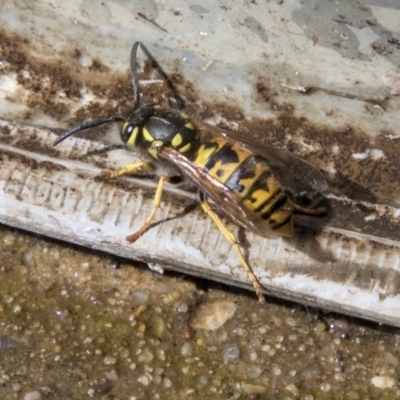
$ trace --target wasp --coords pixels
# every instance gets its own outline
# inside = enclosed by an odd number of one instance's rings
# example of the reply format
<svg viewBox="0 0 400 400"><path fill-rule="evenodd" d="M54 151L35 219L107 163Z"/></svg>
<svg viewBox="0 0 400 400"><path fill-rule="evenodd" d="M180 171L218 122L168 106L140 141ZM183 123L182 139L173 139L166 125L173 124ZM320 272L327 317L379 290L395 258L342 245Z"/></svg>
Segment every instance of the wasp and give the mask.
<svg viewBox="0 0 400 400"><path fill-rule="evenodd" d="M260 302L265 302L261 286L242 252L239 241L225 225L221 216L229 220L238 226L263 237L271 237L271 231L283 236L293 236L293 214L295 210L310 215L319 215L326 212L323 208L314 209L304 208L291 199L286 188L294 177L316 192L323 192L328 186L322 173L308 162L292 154L267 145L261 145L239 135L209 126L198 126L190 118L180 111L183 101L171 81L150 52L141 42L135 42L131 50L130 59L130 70L133 84L134 100L133 111L128 118L118 117L99 118L81 123L64 133L55 140L54 146L78 132L107 123L122 121L121 138L128 148L140 146L149 153L154 161L162 159L170 163L184 176L190 179L199 190L200 202L202 208L234 248L252 283ZM154 103L140 105L140 96L137 66L137 54L139 46L151 62L153 67L160 73L173 93L169 107L163 107ZM161 203L163 187L170 177L162 175L159 180L154 199L153 209L140 229L126 238L128 242L135 242L149 227ZM140 170L151 170L151 165L147 160L130 164L116 171L102 171L101 176L108 178L114 178Z"/></svg>

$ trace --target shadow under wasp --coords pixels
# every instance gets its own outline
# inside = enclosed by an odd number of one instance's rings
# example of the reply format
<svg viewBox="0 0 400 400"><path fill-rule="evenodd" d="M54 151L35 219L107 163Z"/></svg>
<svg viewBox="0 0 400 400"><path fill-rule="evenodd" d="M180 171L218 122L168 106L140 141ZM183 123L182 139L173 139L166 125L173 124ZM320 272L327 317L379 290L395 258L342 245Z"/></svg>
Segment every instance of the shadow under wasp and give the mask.
<svg viewBox="0 0 400 400"><path fill-rule="evenodd" d="M263 237L270 237L272 231L284 236L292 236L294 231L293 222L293 211L311 215L319 215L326 212L325 208L310 209L302 207L290 198L287 190L296 180L317 192L323 192L328 186L322 173L308 162L292 154L267 145L261 145L237 134L206 125L194 124L191 119L179 110L184 103L171 81L147 48L140 42L135 42L131 50L130 59L130 71L132 76L134 97L134 109L128 118L116 117L101 118L80 123L57 138L54 143L55 146L77 132L112 122L122 122L121 138L128 148L137 145L146 150L155 161L163 159L170 163L184 176L190 179L199 190L201 207L234 248L253 285L259 300L265 302L260 284L243 254L237 239L221 220L219 214L241 227ZM137 70L137 53L139 46L153 66L161 75L172 92L170 108L166 108L156 104L140 104L139 80ZM135 242L148 229L161 202L163 187L170 177L162 175L159 180L154 199L154 206L143 225L134 233L126 237L129 242ZM143 169L152 170L151 165L145 161L130 164L116 171L103 171L101 175L108 178L114 178ZM210 206L209 199L214 203Z"/></svg>

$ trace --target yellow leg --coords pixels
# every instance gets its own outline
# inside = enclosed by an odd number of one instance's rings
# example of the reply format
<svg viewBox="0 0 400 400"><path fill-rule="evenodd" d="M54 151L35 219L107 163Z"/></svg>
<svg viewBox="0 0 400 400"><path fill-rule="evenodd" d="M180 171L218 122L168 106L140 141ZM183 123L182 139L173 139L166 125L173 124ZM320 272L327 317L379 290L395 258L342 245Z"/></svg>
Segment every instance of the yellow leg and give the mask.
<svg viewBox="0 0 400 400"><path fill-rule="evenodd" d="M238 242L236 238L224 225L221 220L217 215L211 208L205 198L202 198L201 203L202 208L207 215L212 219L219 229L224 235L234 248L236 251L242 264L246 271L249 279L252 283L259 300L259 302L266 302L260 285L251 268L245 259L242 253Z"/></svg>
<svg viewBox="0 0 400 400"><path fill-rule="evenodd" d="M152 171L153 167L149 163L145 161L140 161L142 162L132 163L134 164L129 164L123 168L115 171L103 171L101 172L101 176L108 178L114 178L127 174L134 172L140 169L143 169L148 171Z"/></svg>
<svg viewBox="0 0 400 400"><path fill-rule="evenodd" d="M140 229L134 233L126 237L127 241L131 243L136 241L139 237L143 235L146 230L148 229L151 222L157 210L160 206L161 201L162 197L162 194L164 183L169 180L169 178L165 176L161 176L159 180L157 188L154 199L154 204L153 209Z"/></svg>

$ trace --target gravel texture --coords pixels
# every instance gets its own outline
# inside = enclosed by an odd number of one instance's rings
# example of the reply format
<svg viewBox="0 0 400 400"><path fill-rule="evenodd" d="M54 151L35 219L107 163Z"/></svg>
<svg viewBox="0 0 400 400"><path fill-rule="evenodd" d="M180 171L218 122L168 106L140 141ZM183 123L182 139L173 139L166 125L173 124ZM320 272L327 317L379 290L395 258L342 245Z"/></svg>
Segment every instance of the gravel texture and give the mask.
<svg viewBox="0 0 400 400"><path fill-rule="evenodd" d="M150 271L143 265L51 241L0 226L0 398L5 399L39 400L44 399L197 399L298 399L305 400L328 399L400 399L399 376L400 330L371 324L269 299L266 305L259 304L253 294L174 274L159 275Z"/></svg>

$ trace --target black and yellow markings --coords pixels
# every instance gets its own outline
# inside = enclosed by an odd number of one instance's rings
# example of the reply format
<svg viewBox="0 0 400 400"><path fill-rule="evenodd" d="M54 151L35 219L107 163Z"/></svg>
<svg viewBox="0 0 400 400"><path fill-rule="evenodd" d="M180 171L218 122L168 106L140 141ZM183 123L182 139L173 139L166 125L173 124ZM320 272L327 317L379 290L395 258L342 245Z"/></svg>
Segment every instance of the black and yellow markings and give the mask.
<svg viewBox="0 0 400 400"><path fill-rule="evenodd" d="M250 193L252 195L256 188L255 183L259 181L263 175L267 174L271 174L268 167L266 169L265 163L258 162L257 157L251 156L233 173L229 179L225 182L227 186L234 190L238 192L240 196L244 201ZM266 190L264 188L260 190Z"/></svg>
<svg viewBox="0 0 400 400"><path fill-rule="evenodd" d="M186 153L190 151L192 147L192 145L193 144L189 143L184 146L180 148L179 149L180 152L182 153Z"/></svg>
<svg viewBox="0 0 400 400"><path fill-rule="evenodd" d="M229 178L241 167L242 163L252 155L248 151L229 143L222 139L205 144L202 144L198 151L194 160L194 163L205 167L209 171L210 175L217 179L222 183L226 183Z"/></svg>
<svg viewBox="0 0 400 400"><path fill-rule="evenodd" d="M175 148L177 148L182 144L183 140L182 135L179 133L177 133L173 138L171 142L171 145Z"/></svg>
<svg viewBox="0 0 400 400"><path fill-rule="evenodd" d="M236 238L209 205L207 198L211 199L221 211L235 223L265 237L269 228L282 235L290 237L293 233L293 210L312 215L323 214L324 209L310 210L297 205L288 198L278 178L270 167L268 159L278 161L279 166L289 163L287 173L291 174L296 170L305 172L304 182L321 193L326 187L326 182L321 172L306 162L296 157L244 139L234 134L210 129L207 137L200 136L191 120L182 112L152 104L140 105L139 81L136 66L137 52L139 45L153 66L158 71L172 91L175 103L179 109L183 102L171 81L145 46L139 42L135 42L131 50L130 64L134 93L134 110L128 118L116 117L101 118L79 124L60 136L54 143L54 146L77 132L111 122L122 122L121 140L129 147L139 145L149 153L155 161L162 158L168 161L193 181L199 189L201 208L213 220L217 227L234 248L251 281L260 301L265 301L261 287L245 257ZM161 175L158 182L153 207L142 226L134 233L128 236L127 240L132 243L142 236L149 227L161 203L164 184L169 178ZM141 160L116 171L102 171L102 177L115 178L141 170L149 171L154 167L149 163Z"/></svg>
<svg viewBox="0 0 400 400"><path fill-rule="evenodd" d="M130 134L129 139L126 143L126 146L129 147L133 147L136 143L139 129L138 128L134 128L136 129L133 129L131 135Z"/></svg>
<svg viewBox="0 0 400 400"><path fill-rule="evenodd" d="M185 125L185 129L186 128L190 130L196 130L196 129L193 124L193 123L189 121L189 123L188 121Z"/></svg>
<svg viewBox="0 0 400 400"><path fill-rule="evenodd" d="M292 219L293 211L293 207L292 203L283 190L275 176L269 171L268 171L254 181L243 201L244 205L256 213L267 222L271 229L283 236L293 236L293 224Z"/></svg>
<svg viewBox="0 0 400 400"><path fill-rule="evenodd" d="M293 227L292 218L293 208L290 201L283 191L278 180L271 171L267 163L262 158L254 156L251 152L238 145L233 145L223 139L218 139L201 145L196 155L194 162L205 167L211 176L235 191L242 200L243 206L256 213L267 222L271 229L284 236L291 236L293 233Z"/></svg>
<svg viewBox="0 0 400 400"><path fill-rule="evenodd" d="M144 140L150 143L154 141L154 137L153 136L150 132L147 126L144 126L142 129L142 134L143 140ZM135 129L137 129L136 127Z"/></svg>
<svg viewBox="0 0 400 400"><path fill-rule="evenodd" d="M286 195L282 194L268 207L270 208L265 207L265 210L261 211L260 215L269 225L274 231L284 236L293 236L293 211L292 202L288 199Z"/></svg>

